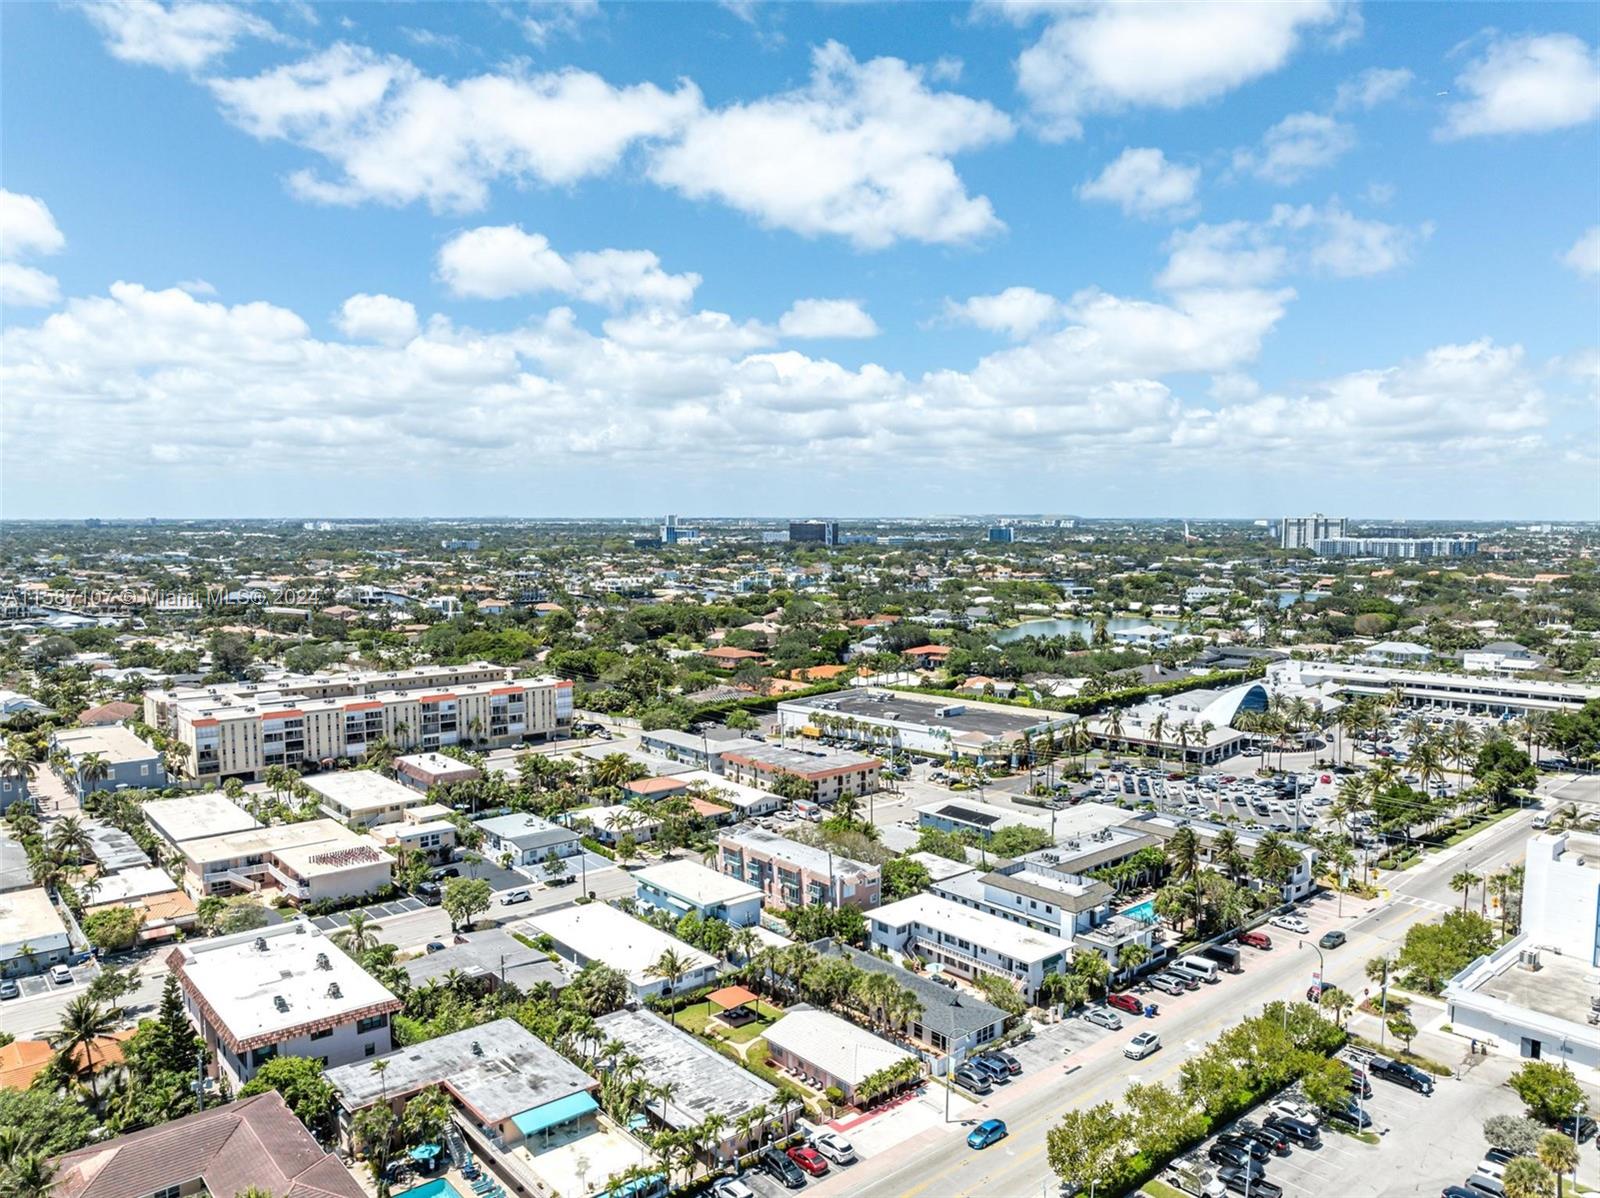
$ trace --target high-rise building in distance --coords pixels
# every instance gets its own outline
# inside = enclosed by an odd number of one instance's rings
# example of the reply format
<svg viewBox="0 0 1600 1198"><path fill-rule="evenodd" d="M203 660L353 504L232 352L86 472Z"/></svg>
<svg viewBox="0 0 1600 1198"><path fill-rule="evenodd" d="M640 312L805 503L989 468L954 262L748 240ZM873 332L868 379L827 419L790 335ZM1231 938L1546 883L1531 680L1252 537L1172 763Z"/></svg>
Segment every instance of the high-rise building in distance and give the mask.
<svg viewBox="0 0 1600 1198"><path fill-rule="evenodd" d="M839 527L837 521L812 521L790 521L789 526L789 539L791 543L808 543L832 546L839 543Z"/></svg>
<svg viewBox="0 0 1600 1198"><path fill-rule="evenodd" d="M1313 549L1318 541L1346 537L1346 517L1327 517L1318 512L1308 516L1283 518L1280 529L1280 546L1285 549Z"/></svg>

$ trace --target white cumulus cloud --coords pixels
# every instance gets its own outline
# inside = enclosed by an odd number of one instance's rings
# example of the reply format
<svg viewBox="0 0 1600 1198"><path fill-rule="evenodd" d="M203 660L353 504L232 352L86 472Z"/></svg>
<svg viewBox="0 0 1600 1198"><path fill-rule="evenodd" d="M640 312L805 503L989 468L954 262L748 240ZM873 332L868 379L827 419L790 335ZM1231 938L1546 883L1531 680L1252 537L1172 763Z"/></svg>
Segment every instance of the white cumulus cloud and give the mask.
<svg viewBox="0 0 1600 1198"><path fill-rule="evenodd" d="M349 297L341 307L336 323L346 336L359 341L375 341L387 344L403 344L417 335L418 321L415 307L409 302L385 295L361 293Z"/></svg>
<svg viewBox="0 0 1600 1198"><path fill-rule="evenodd" d="M839 338L871 338L880 332L876 323L856 299L803 299L795 302L779 321L779 331L786 337L804 339Z"/></svg>
<svg viewBox="0 0 1600 1198"><path fill-rule="evenodd" d="M239 41L249 37L270 38L276 35L270 23L236 5L185 0L162 3L157 0L96 0L82 7L89 19L101 32L109 52L120 60L175 71L196 71L229 52Z"/></svg>
<svg viewBox="0 0 1600 1198"><path fill-rule="evenodd" d="M67 243L47 205L36 197L0 189L0 304L23 307L43 307L56 305L60 297L57 279L45 272L18 262L21 258L59 253Z"/></svg>
<svg viewBox="0 0 1600 1198"><path fill-rule="evenodd" d="M1336 90L1335 108L1342 110L1358 109L1369 110L1397 98L1404 93L1414 79L1413 72L1405 68L1369 68L1353 78L1340 84Z"/></svg>
<svg viewBox="0 0 1600 1198"><path fill-rule="evenodd" d="M844 46L831 42L814 50L811 80L798 90L696 114L676 139L656 148L648 171L653 181L696 199L715 198L767 225L809 235L832 234L865 248L881 248L901 239L938 243L968 241L1002 227L987 197L969 195L951 160L954 155L1006 140L1014 132L1010 119L992 104L928 87L925 72L893 57L857 62Z"/></svg>
<svg viewBox="0 0 1600 1198"><path fill-rule="evenodd" d="M1040 39L1021 54L1017 62L1018 83L1046 137L1078 137L1086 115L1137 108L1177 109L1214 99L1284 66L1309 30L1338 24L1344 7L1328 0L1289 4L1205 4L1158 0L1147 3L1082 3L1042 9L1053 14Z"/></svg>
<svg viewBox="0 0 1600 1198"><path fill-rule="evenodd" d="M1024 340L1061 316L1064 307L1056 297L1025 286L1013 286L997 294L974 296L960 302L945 300L945 313L948 318L993 332L1003 333L1015 340Z"/></svg>
<svg viewBox="0 0 1600 1198"><path fill-rule="evenodd" d="M1497 38L1456 77L1454 91L1465 98L1449 105L1437 135L1444 139L1500 134L1537 133L1580 125L1600 116L1600 55L1582 39L1569 33Z"/></svg>
<svg viewBox="0 0 1600 1198"><path fill-rule="evenodd" d="M457 234L442 247L438 256L438 274L454 294L464 297L492 299L549 291L613 309L635 302L676 308L688 304L701 280L697 273L670 274L662 269L658 256L651 251L610 249L579 252L566 257L552 247L543 235L525 232L518 226L483 226Z"/></svg>
<svg viewBox="0 0 1600 1198"><path fill-rule="evenodd" d="M1156 281L1164 289L1177 292L1199 287L1261 287L1292 274L1312 274L1341 278L1368 277L1385 273L1409 262L1419 241L1432 234L1429 224L1414 228L1356 217L1335 201L1323 206L1276 205L1267 220L1201 224L1174 233L1167 243L1170 258Z"/></svg>
<svg viewBox="0 0 1600 1198"><path fill-rule="evenodd" d="M1179 220L1195 212L1194 200L1201 172L1199 166L1185 166L1169 162L1161 150L1154 148L1127 148L1095 178L1080 186L1078 193L1081 199L1117 203L1126 214L1143 218L1166 217Z"/></svg>
<svg viewBox="0 0 1600 1198"><path fill-rule="evenodd" d="M304 198L333 203L425 201L437 211L470 211L483 207L494 179L563 186L610 170L639 141L668 134L701 106L699 92L687 81L670 92L649 83L617 88L593 73L574 69L543 73L487 74L453 82L429 76L404 59L340 43L312 57L252 77L212 79L210 85L228 118L257 138L285 140L318 153L338 170L331 180L305 169L291 175L291 187Z"/></svg>
<svg viewBox="0 0 1600 1198"><path fill-rule="evenodd" d="M1258 148L1238 150L1234 156L1234 167L1269 182L1282 185L1294 183L1316 170L1331 165L1355 145L1355 134L1350 126L1324 114L1301 112L1288 115L1266 131Z"/></svg>
<svg viewBox="0 0 1600 1198"><path fill-rule="evenodd" d="M1588 277L1600 276L1600 225L1590 227L1584 232L1562 258L1563 263L1581 275Z"/></svg>

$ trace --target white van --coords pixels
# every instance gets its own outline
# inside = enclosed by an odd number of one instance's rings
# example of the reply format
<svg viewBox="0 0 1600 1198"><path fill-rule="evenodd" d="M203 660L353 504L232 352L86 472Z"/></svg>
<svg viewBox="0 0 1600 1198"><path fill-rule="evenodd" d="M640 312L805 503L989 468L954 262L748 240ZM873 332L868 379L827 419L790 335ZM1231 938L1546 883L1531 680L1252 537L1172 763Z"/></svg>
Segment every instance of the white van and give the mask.
<svg viewBox="0 0 1600 1198"><path fill-rule="evenodd" d="M1209 984L1216 984L1219 980L1219 966L1214 962L1190 956L1181 958L1167 967L1168 971Z"/></svg>

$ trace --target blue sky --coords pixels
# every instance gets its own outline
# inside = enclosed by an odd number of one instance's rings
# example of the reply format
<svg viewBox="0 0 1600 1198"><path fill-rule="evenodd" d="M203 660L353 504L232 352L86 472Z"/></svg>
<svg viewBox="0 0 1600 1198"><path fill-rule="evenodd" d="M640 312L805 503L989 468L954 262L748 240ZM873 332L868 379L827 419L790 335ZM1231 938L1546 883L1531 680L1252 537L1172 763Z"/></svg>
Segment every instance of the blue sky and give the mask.
<svg viewBox="0 0 1600 1198"><path fill-rule="evenodd" d="M1304 508L1388 516L1600 518L1600 77L1593 8L1577 5L1347 5L1295 5L285 5L169 4L9 5L0 57L0 292L4 297L3 507L6 515L907 514L965 511L1248 517Z"/></svg>

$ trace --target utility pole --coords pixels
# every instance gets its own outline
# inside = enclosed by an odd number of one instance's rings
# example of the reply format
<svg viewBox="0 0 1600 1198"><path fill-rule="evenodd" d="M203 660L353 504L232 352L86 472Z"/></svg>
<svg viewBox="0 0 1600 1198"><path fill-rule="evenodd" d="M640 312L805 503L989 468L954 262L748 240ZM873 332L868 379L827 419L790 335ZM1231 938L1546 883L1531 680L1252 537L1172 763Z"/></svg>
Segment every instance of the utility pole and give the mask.
<svg viewBox="0 0 1600 1198"><path fill-rule="evenodd" d="M1387 979L1389 964L1389 958L1383 957L1383 965L1380 998L1380 1050L1385 1046L1386 1026Z"/></svg>

